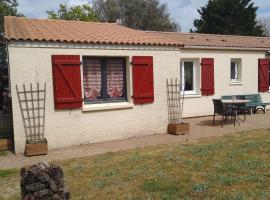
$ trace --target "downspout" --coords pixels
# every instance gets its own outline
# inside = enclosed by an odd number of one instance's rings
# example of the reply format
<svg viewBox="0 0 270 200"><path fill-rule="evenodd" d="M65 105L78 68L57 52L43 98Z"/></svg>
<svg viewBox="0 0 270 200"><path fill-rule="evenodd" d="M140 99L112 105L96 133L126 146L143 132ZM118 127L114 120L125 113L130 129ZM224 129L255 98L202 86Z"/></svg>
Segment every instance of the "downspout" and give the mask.
<svg viewBox="0 0 270 200"><path fill-rule="evenodd" d="M13 121L13 116L12 101L11 88L10 71L9 53L9 45L8 40L5 40L6 52L6 61L8 72L8 82L9 88L8 86L10 101L9 101L10 117L10 127L12 143L12 149L15 153L15 140L14 136Z"/></svg>

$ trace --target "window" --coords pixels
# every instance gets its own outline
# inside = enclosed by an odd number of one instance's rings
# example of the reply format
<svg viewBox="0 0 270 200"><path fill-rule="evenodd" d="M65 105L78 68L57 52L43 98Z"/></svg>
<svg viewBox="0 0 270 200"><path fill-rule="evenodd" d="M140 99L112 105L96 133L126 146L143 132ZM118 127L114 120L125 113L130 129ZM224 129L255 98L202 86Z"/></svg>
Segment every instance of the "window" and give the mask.
<svg viewBox="0 0 270 200"><path fill-rule="evenodd" d="M113 58L83 57L83 76L84 98L85 102L94 103L100 102L117 101L126 101L126 83L125 74L126 76L125 69L126 69L125 64L125 58Z"/></svg>
<svg viewBox="0 0 270 200"><path fill-rule="evenodd" d="M236 83L241 82L241 59L231 59L231 67L230 72L231 70L230 77L232 83Z"/></svg>
<svg viewBox="0 0 270 200"><path fill-rule="evenodd" d="M198 74L197 76L198 71L196 67L197 66L197 62L191 61L184 61L182 62L181 63L181 70L180 70L182 86L182 90L186 91L185 92L185 94L197 94L197 88L198 88L196 84L198 83Z"/></svg>

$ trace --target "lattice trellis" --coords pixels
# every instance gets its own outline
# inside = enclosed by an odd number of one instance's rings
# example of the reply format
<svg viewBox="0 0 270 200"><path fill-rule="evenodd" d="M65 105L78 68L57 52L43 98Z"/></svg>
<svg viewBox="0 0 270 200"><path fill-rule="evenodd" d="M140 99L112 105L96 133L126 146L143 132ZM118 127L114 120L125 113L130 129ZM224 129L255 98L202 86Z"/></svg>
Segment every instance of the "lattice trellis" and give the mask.
<svg viewBox="0 0 270 200"><path fill-rule="evenodd" d="M23 84L23 88L20 92L17 85L16 86L17 94L18 98L24 126L26 137L27 142L30 143L44 142L45 120L45 111L46 89L46 83L44 84L44 88L40 88L40 86L38 82L35 89L34 90L32 85L31 83L29 89L26 89L25 84Z"/></svg>
<svg viewBox="0 0 270 200"><path fill-rule="evenodd" d="M179 82L176 77L176 79L174 79L166 80L167 90L167 96L168 114L168 119L170 124L181 124L182 122L183 107L184 103L184 97L185 93L186 92L182 91L181 79Z"/></svg>

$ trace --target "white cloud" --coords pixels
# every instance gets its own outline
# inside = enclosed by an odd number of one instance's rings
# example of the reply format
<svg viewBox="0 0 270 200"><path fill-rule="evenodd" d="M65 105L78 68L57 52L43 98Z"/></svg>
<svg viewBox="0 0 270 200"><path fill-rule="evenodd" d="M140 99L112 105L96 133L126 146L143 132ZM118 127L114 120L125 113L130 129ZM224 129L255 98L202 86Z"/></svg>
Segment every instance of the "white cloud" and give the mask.
<svg viewBox="0 0 270 200"><path fill-rule="evenodd" d="M167 3L170 14L171 12L171 17L180 24L182 32L187 32L190 30L189 29L193 28L193 20L200 17L197 11L199 9L204 6L205 6L208 1L209 0L159 0L163 3ZM259 18L260 17L270 16L270 1L268 0L253 0L254 4L259 7L259 8L257 13Z"/></svg>
<svg viewBox="0 0 270 200"><path fill-rule="evenodd" d="M68 3L70 5L81 5L89 3L89 0L69 0Z"/></svg>
<svg viewBox="0 0 270 200"><path fill-rule="evenodd" d="M51 10L57 11L61 3L67 3L70 5L81 5L85 3L92 2L89 0L19 0L18 3L19 3L18 10L18 11L22 13L28 17L33 18L47 18L47 14L46 11Z"/></svg>
<svg viewBox="0 0 270 200"><path fill-rule="evenodd" d="M186 32L190 31L188 30L192 28L193 28L193 20L199 17L197 10L198 9L206 4L207 0L161 0L162 3L166 3L171 14L172 19L173 19L180 24L181 28L181 31Z"/></svg>

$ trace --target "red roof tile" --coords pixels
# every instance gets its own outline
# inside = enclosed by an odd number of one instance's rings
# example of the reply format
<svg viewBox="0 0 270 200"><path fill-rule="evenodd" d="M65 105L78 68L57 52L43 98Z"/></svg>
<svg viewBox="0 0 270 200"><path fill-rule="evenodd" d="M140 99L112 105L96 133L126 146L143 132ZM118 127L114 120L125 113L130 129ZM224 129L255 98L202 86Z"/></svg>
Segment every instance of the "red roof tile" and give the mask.
<svg viewBox="0 0 270 200"><path fill-rule="evenodd" d="M145 45L183 46L187 48L214 48L247 49L270 49L270 37L257 37L245 36L225 35L204 34L192 33L166 32L156 32L135 30L113 23L89 22L59 20L35 19L30 19L19 17L13 17L9 16L5 18L4 24L5 30L5 38L9 40L50 41L57 42L88 43L97 44L102 44Z"/></svg>
<svg viewBox="0 0 270 200"><path fill-rule="evenodd" d="M19 40L42 41L67 42L80 43L110 44L142 45L162 45L177 46L181 45L181 42L164 38L159 36L155 34L148 33L143 31L135 30L113 23L89 22L76 21L56 20L51 20L29 19L21 17L16 17L6 16L4 22L5 38L8 40Z"/></svg>
<svg viewBox="0 0 270 200"><path fill-rule="evenodd" d="M187 49L188 47L191 48L197 47L200 48L235 48L254 49L252 48L259 49L270 49L270 37L259 37L247 36L225 35L208 34L190 33L168 32L148 32L150 33L154 33L161 37L177 41L181 41Z"/></svg>

